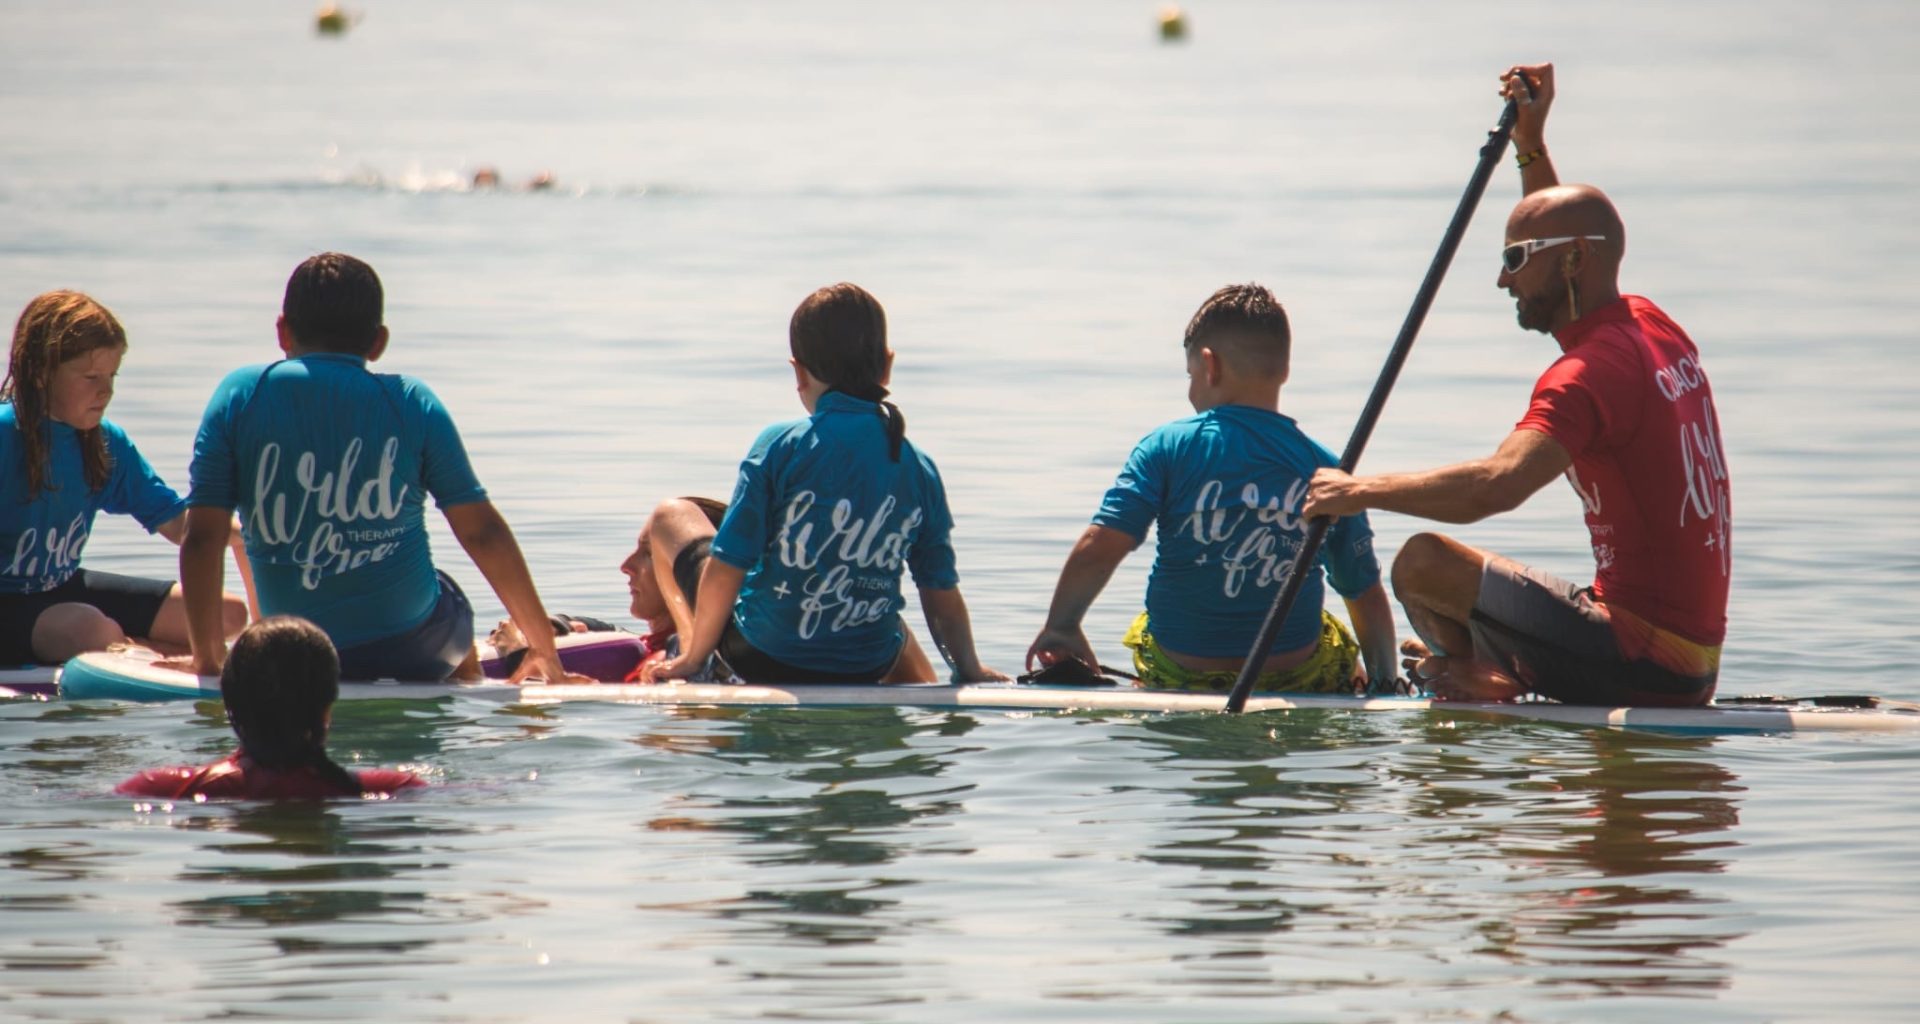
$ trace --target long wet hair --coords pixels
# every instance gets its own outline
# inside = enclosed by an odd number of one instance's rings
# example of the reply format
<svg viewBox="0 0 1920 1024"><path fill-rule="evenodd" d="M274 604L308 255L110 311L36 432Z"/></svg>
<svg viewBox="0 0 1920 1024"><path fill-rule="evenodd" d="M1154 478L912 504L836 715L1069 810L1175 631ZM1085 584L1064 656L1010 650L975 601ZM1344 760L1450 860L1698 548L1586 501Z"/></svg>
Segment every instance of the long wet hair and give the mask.
<svg viewBox="0 0 1920 1024"><path fill-rule="evenodd" d="M222 671L221 688L231 726L239 740L242 753L261 767L283 771L310 769L344 793L360 793L360 780L330 759L326 751L327 713L339 694L339 660L329 637L310 621L294 616L273 616L250 625L236 639Z"/></svg>
<svg viewBox="0 0 1920 1024"><path fill-rule="evenodd" d="M907 422L897 406L885 400L890 391L880 383L887 370L887 330L884 310L872 295L857 285L844 282L813 291L796 309L790 322L790 348L793 359L832 390L877 404L885 426L891 460L898 463Z"/></svg>
<svg viewBox="0 0 1920 1024"><path fill-rule="evenodd" d="M43 490L50 488L49 395L55 373L63 363L103 348L126 349L128 336L119 321L101 304L81 292L57 289L31 299L16 323L7 374L0 384L0 400L14 404L16 427L22 436L27 482L25 501L35 501ZM112 462L101 426L77 432L85 481L90 492L101 490L111 474Z"/></svg>

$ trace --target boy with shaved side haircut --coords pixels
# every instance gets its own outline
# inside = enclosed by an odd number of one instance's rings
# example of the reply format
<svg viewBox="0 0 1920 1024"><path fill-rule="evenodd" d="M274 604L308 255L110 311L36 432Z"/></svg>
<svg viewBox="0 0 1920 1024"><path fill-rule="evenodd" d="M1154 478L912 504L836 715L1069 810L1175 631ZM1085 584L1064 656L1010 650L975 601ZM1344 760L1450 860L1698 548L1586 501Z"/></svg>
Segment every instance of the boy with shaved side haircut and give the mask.
<svg viewBox="0 0 1920 1024"><path fill-rule="evenodd" d="M1307 533L1299 509L1311 473L1337 460L1279 411L1279 394L1289 375L1290 331L1285 311L1266 288L1249 284L1221 288L1195 313L1185 333L1189 400L1197 414L1155 429L1137 446L1062 570L1045 626L1028 651L1028 667L1074 659L1093 667L1097 661L1080 623L1118 564L1156 528L1157 550L1143 611L1123 638L1143 682L1148 686L1224 691L1230 688ZM1350 692L1360 680L1360 657L1372 685L1385 688L1394 682L1394 628L1366 517L1358 514L1336 524L1292 613L1262 664L1259 690ZM1322 609L1322 565L1345 600L1360 640Z"/></svg>
<svg viewBox="0 0 1920 1024"><path fill-rule="evenodd" d="M1531 692L1574 704L1687 706L1707 703L1714 693L1725 631L1731 557L1730 481L1713 396L1696 345L1668 315L1644 297L1620 294L1617 278L1626 242L1621 219L1604 193L1589 185L1561 185L1544 145L1543 127L1554 93L1552 65L1514 67L1501 76L1504 94L1514 95L1521 75L1531 84L1532 100L1522 99L1513 135L1525 195L1509 215L1498 285L1513 296L1521 327L1552 335L1563 353L1538 379L1524 416L1491 457L1420 472L1356 478L1329 468L1314 476L1307 514L1345 515L1372 508L1462 524L1511 509L1563 473L1581 498L1596 568L1593 584L1582 587L1436 532L1412 536L1392 565L1393 584L1422 643L1408 641L1410 661L1436 696L1504 700Z"/></svg>

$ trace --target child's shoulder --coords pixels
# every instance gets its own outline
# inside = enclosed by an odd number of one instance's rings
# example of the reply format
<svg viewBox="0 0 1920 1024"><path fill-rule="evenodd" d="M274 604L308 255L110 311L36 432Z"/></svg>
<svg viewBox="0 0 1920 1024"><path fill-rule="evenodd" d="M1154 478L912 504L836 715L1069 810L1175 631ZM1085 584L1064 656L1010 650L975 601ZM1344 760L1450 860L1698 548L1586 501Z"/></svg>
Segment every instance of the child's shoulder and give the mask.
<svg viewBox="0 0 1920 1024"><path fill-rule="evenodd" d="M1210 410L1176 419L1162 424L1149 431L1140 441L1140 446L1146 448L1183 446L1209 430L1217 421Z"/></svg>
<svg viewBox="0 0 1920 1024"><path fill-rule="evenodd" d="M763 428L756 437L750 448L750 455L763 456L777 447L781 447L792 443L805 435L814 423L810 418L801 418L773 423Z"/></svg>
<svg viewBox="0 0 1920 1024"><path fill-rule="evenodd" d="M1140 448L1165 450L1185 456L1193 453L1194 448L1219 449L1223 455L1242 447L1251 439L1322 448L1301 430L1293 419L1276 411L1246 406L1229 405L1217 407L1165 423L1151 431L1140 441Z"/></svg>
<svg viewBox="0 0 1920 1024"><path fill-rule="evenodd" d="M100 423L100 431L110 450L123 450L136 448L125 429L110 419L103 417Z"/></svg>
<svg viewBox="0 0 1920 1024"><path fill-rule="evenodd" d="M262 379L268 371L284 364L286 360L272 363L258 363L243 365L231 370L222 378L215 391L216 396L223 395L246 394L258 387Z"/></svg>

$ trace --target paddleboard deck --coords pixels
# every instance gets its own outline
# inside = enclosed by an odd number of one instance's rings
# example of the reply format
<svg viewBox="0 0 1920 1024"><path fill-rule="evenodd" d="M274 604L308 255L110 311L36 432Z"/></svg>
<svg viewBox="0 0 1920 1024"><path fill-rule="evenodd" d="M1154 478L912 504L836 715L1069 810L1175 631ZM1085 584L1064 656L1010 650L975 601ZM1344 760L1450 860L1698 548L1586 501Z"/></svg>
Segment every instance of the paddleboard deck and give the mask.
<svg viewBox="0 0 1920 1024"><path fill-rule="evenodd" d="M454 697L504 703L547 704L582 701L673 706L746 707L905 707L938 710L1045 711L1100 711L1163 714L1220 712L1223 695L1112 686L1073 687L1006 684L854 686L818 685L768 686L700 683L511 685L492 681L473 684L432 684L381 681L341 683L341 699L428 699ZM1299 694L1255 694L1246 707L1247 712L1317 711L1430 713L1463 716L1479 715L1589 727L1722 734L1808 731L1849 732L1920 731L1920 712L1908 708L1823 707L1808 703L1730 704L1693 708L1607 708L1540 702L1501 703L1445 702L1418 697L1364 697ZM219 699L219 681L158 666L150 652L126 651L83 655L70 661L61 674L60 693L64 698L150 701Z"/></svg>

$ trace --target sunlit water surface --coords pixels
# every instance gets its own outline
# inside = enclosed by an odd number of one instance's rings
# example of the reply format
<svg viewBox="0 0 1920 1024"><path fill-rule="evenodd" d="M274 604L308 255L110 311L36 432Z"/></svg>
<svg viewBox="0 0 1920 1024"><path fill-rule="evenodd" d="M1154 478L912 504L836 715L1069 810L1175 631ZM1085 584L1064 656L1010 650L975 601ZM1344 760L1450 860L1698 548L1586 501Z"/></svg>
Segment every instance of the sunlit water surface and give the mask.
<svg viewBox="0 0 1920 1024"><path fill-rule="evenodd" d="M1040 621L1060 560L1135 438L1185 410L1178 335L1195 304L1220 283L1259 279L1289 303L1298 342L1286 408L1331 447L1340 447L1497 110L1492 73L1517 58L1557 59L1565 88L1549 138L1564 173L1608 187L1633 232L1625 285L1659 300L1699 340L1718 395L1734 482L1737 551L1724 691L1914 693L1920 435L1912 226L1920 222L1920 12L1903 3L1632 6L1194 4L1189 43L1158 45L1151 4L375 4L343 39L315 39L298 5L12 4L0 49L0 309L62 285L100 296L133 335L112 415L178 485L202 404L228 368L270 358L281 285L297 260L329 247L369 258L388 285L392 369L424 376L455 412L480 475L516 529L550 608L618 617L626 601L618 566L649 503L675 493L726 494L736 460L762 424L799 414L784 361L786 315L811 287L854 279L886 303L899 356L895 394L948 480L964 587L987 661L1013 669ZM1917 1003L1916 754L1903 739L1680 739L1430 717L1133 718L900 711L678 711L587 704L538 709L448 701L341 705L333 732L339 757L416 767L440 784L423 796L377 804L133 806L106 791L138 767L216 757L231 743L215 706L0 705L0 1019L824 1020L1906 1020ZM1395 470L1484 454L1515 421L1552 343L1516 330L1491 259L1516 185L1500 171L1366 458ZM1455 532L1572 578L1591 571L1574 497L1556 485L1515 513ZM102 521L89 564L171 577L172 550L122 521ZM1125 565L1088 624L1107 658L1140 599L1147 558ZM435 548L489 620L499 605L441 527ZM1376 517L1385 552L1421 524ZM498 166L508 189L469 189L479 166ZM511 187L547 169L560 185L534 194Z"/></svg>

